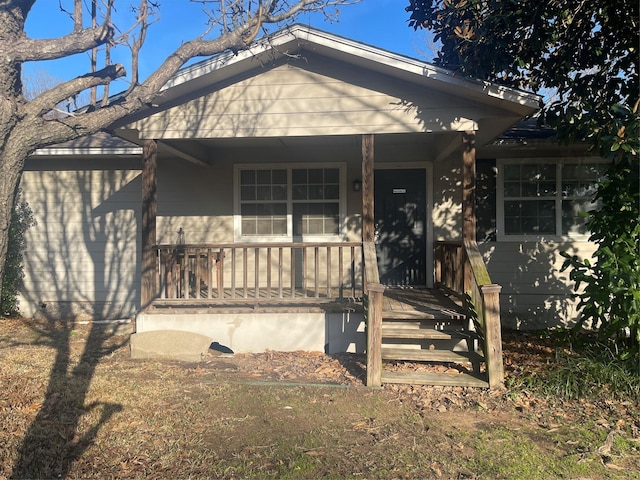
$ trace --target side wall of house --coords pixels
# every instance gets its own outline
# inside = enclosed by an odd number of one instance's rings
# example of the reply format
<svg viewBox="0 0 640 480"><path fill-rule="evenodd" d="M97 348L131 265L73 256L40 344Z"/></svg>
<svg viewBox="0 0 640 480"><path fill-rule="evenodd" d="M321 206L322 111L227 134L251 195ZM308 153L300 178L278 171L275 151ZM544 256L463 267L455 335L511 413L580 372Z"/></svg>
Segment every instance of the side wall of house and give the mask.
<svg viewBox="0 0 640 480"><path fill-rule="evenodd" d="M141 184L139 159L102 159L90 158L72 159L35 157L28 161L22 180L23 199L28 202L38 224L27 231L27 250L25 254L25 277L19 307L23 316L43 316L47 318L108 319L128 318L135 314L139 304L140 279L139 275Z"/></svg>
<svg viewBox="0 0 640 480"><path fill-rule="evenodd" d="M582 258L591 258L596 246L583 235L575 238L555 236L550 238L534 237L530 239L514 238L496 233L497 217L503 209L498 204L497 190L501 181L497 176L496 161L479 159L478 164L478 188L477 192L478 242L492 281L502 286L501 297L501 316L503 327L510 329L543 329L559 326L571 326L578 319L577 299L573 297L575 284L569 279L569 271L560 272L564 260L560 253L564 251ZM557 146L542 145L547 151L541 148L538 156L531 157L538 152L529 150L524 154L510 154L511 158L526 158L524 162L555 165L559 162L575 163L586 158L573 152L560 152Z"/></svg>
<svg viewBox="0 0 640 480"><path fill-rule="evenodd" d="M573 283L569 279L569 271L560 272L564 260L559 253L565 251L583 257L590 257L595 249L594 243L586 242L568 242L531 241L527 242L490 242L480 245L492 282L502 285L501 298L501 317L504 328L528 330L572 325L578 318L577 301L573 296Z"/></svg>

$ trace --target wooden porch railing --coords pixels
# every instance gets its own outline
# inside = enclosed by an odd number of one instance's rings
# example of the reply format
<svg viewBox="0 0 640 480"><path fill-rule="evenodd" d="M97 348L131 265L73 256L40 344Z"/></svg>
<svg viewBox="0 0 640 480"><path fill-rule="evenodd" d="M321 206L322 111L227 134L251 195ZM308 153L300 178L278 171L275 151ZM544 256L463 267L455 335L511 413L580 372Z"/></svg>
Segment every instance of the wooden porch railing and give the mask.
<svg viewBox="0 0 640 480"><path fill-rule="evenodd" d="M362 297L363 285L362 244L355 242L337 243L297 243L157 245L160 297L154 303L238 303L308 301L319 302Z"/></svg>
<svg viewBox="0 0 640 480"><path fill-rule="evenodd" d="M469 310L475 313L477 327L484 342L484 352L490 389L500 387L504 380L504 366L503 368L499 294L502 287L491 282L486 266L475 242L450 242L442 241L436 243L435 251L436 267L436 281L462 296Z"/></svg>

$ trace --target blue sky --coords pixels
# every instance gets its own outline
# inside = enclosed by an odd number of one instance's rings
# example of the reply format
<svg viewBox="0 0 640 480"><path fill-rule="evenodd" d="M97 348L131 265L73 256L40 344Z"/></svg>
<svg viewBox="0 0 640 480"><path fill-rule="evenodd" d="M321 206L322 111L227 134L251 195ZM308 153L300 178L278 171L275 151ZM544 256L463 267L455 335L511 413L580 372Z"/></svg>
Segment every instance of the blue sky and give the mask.
<svg viewBox="0 0 640 480"><path fill-rule="evenodd" d="M408 15L404 10L408 0L364 0L358 4L340 7L339 22L333 23L326 22L321 15L312 15L298 18L297 22L305 24L358 41L398 53L429 61L434 55L429 49L428 34L422 31L416 32L408 26ZM143 79L151 73L182 41L192 39L204 30L205 17L202 13L202 5L185 0L161 0L161 16L159 21L151 27L143 52L140 73ZM51 38L69 33L72 28L72 22L58 7L58 0L41 0L36 3L27 20L27 34L33 38ZM87 54L82 54L70 59L25 64L25 75L33 75L42 70L59 80L66 80L87 72L89 68L89 60ZM128 10L123 8L134 0L120 0L115 3L121 5L118 15L128 14ZM71 0L62 0L63 5L71 9Z"/></svg>

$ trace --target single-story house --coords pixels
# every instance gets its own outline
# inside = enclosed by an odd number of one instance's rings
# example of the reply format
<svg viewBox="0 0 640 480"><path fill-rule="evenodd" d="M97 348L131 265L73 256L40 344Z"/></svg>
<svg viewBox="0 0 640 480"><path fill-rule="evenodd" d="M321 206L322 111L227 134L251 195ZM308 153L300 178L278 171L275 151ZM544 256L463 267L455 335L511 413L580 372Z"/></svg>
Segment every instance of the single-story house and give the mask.
<svg viewBox="0 0 640 480"><path fill-rule="evenodd" d="M321 350L331 353L369 351L364 319L379 311L403 321L397 310L408 309L445 329L457 318L470 319L459 310L473 277L499 297L493 308L506 328L535 328L571 323L576 314L567 273L559 273L562 249L584 255L592 250L577 212L584 209L601 166L579 146L561 147L518 123L538 111L538 96L485 82L465 79L432 65L297 24L259 42L248 51L219 55L181 70L164 88L157 101L103 133L39 150L28 160L22 180L22 193L39 223L28 231L24 287L19 305L24 315L53 318L136 319L135 331L180 330L203 334L234 351ZM419 350L430 350L433 339L424 337ZM380 293L380 303L368 303Z"/></svg>

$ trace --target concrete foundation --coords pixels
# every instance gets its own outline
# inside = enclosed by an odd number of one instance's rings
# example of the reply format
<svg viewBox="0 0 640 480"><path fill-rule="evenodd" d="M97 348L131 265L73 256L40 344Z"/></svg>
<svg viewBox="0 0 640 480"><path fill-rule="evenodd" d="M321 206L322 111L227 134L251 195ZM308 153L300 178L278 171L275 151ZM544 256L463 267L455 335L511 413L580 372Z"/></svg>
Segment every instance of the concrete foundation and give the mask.
<svg viewBox="0 0 640 480"><path fill-rule="evenodd" d="M274 313L168 313L147 312L138 314L136 321L136 333L169 330L190 332L202 335L236 353L258 353L266 350L283 351L319 351L332 354L345 352L360 353L365 352L366 340L363 314L350 312Z"/></svg>

